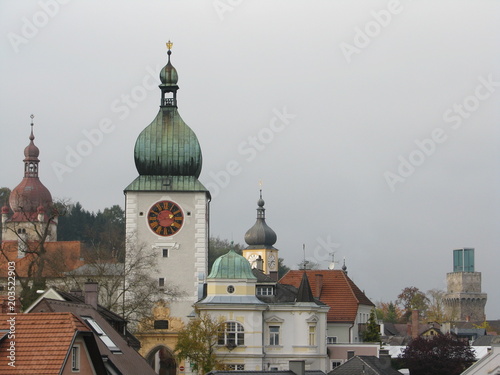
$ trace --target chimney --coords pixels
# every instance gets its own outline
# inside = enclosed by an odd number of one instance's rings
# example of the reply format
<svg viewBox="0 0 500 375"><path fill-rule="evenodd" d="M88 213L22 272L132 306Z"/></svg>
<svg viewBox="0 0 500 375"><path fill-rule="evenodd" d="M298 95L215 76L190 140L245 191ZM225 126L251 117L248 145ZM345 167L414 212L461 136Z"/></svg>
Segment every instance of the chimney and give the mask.
<svg viewBox="0 0 500 375"><path fill-rule="evenodd" d="M316 274L315 277L315 283L316 281L315 289L315 293L314 297L319 299L321 295L323 284L323 275L321 274Z"/></svg>
<svg viewBox="0 0 500 375"><path fill-rule="evenodd" d="M382 368L382 369L386 369L391 368L391 357L389 354L389 350L385 349L379 351L379 361Z"/></svg>
<svg viewBox="0 0 500 375"><path fill-rule="evenodd" d="M95 309L97 309L98 299L98 284L97 282L93 282L89 280L84 285L84 291L85 303L92 306Z"/></svg>
<svg viewBox="0 0 500 375"><path fill-rule="evenodd" d="M291 360L293 361L289 361L289 370L293 372L297 375L305 375L305 361L295 361Z"/></svg>
<svg viewBox="0 0 500 375"><path fill-rule="evenodd" d="M264 262L260 254L256 260L255 259L256 267L257 269L261 271L263 271L263 262Z"/></svg>
<svg viewBox="0 0 500 375"><path fill-rule="evenodd" d="M412 322L411 324L412 338L417 338L419 335L419 310L413 310L412 313Z"/></svg>

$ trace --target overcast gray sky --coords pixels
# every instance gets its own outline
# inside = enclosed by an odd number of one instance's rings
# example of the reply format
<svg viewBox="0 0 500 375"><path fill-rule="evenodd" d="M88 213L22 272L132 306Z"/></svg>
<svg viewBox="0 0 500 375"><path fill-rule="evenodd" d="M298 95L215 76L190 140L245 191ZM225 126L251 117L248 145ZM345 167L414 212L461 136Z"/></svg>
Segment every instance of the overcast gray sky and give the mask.
<svg viewBox="0 0 500 375"><path fill-rule="evenodd" d="M174 42L172 60L179 74L178 112L198 136L205 160L200 180L212 191L211 234L243 243L244 232L255 222L259 183L262 179L268 224L277 232L280 255L292 269L303 259L302 244L306 244L306 257L327 268L332 250L340 264L345 256L349 274L374 302L394 300L402 288L413 285L424 291L434 288L446 289L446 273L452 271L452 249L463 247L476 247L476 270L482 272L484 292L488 293L487 319L500 319L499 187L500 1L304 1L235 0L183 1L90 1L0 1L1 69L0 103L2 175L0 185L14 188L22 178L23 149L27 145L31 112L35 114L35 142L41 150L41 179L56 198L69 198L94 211L116 204L124 205L123 189L137 176L132 153L137 134L156 116L160 99L158 71L166 62L166 40Z"/></svg>

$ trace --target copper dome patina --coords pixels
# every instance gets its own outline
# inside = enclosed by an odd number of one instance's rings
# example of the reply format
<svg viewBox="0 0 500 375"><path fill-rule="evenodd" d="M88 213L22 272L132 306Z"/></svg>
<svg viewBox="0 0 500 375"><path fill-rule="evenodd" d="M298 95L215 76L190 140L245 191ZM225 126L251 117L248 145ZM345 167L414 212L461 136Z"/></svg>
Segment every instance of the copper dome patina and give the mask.
<svg viewBox="0 0 500 375"><path fill-rule="evenodd" d="M250 264L247 259L242 256L238 254L233 250L230 250L229 252L221 256L214 261L210 275L209 274L208 279L256 279L251 269Z"/></svg>
<svg viewBox="0 0 500 375"><path fill-rule="evenodd" d="M140 175L186 176L193 176L197 178L200 174L202 165L202 157L200 145L195 134L182 119L178 113L177 108L172 107L161 109L152 123L141 132L136 142L134 151L135 163Z"/></svg>
<svg viewBox="0 0 500 375"><path fill-rule="evenodd" d="M171 51L170 49L172 45L173 44L169 41L167 44L168 50L167 55L168 53L168 61L165 67L164 66L160 72L160 80L162 84L161 86L166 85L170 86L174 86L177 85L178 79L178 75L176 70L171 63L170 59Z"/></svg>
<svg viewBox="0 0 500 375"><path fill-rule="evenodd" d="M170 62L171 49L172 44L167 42L169 59L167 64L160 72L160 87L162 94L160 109L152 123L141 132L136 142L134 152L135 163L140 176L191 176L196 178L200 175L202 166L202 158L201 149L196 135L183 120L177 111L177 99L176 94L178 89L177 82L178 78L177 72Z"/></svg>
<svg viewBox="0 0 500 375"><path fill-rule="evenodd" d="M262 192L258 201L257 216L256 223L246 232L245 237L245 242L250 246L247 248L273 248L273 246L277 240L277 236L275 232L266 224L265 217L265 210L264 206L265 202L262 198Z"/></svg>

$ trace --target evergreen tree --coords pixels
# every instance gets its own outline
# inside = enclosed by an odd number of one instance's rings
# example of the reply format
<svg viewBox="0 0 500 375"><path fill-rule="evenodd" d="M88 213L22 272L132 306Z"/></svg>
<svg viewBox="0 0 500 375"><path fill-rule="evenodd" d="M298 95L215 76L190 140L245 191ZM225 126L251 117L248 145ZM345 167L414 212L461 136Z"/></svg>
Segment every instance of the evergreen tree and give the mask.
<svg viewBox="0 0 500 375"><path fill-rule="evenodd" d="M380 332L380 327L377 323L376 318L375 311L373 308L370 313L370 315L366 329L363 333L363 341L366 342L379 342L381 341Z"/></svg>

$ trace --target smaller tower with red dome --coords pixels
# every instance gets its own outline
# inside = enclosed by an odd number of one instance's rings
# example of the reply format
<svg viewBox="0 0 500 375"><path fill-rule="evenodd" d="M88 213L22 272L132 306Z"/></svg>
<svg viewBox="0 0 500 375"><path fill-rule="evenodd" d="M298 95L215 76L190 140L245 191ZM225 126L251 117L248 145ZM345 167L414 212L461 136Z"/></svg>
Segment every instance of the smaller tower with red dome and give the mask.
<svg viewBox="0 0 500 375"><path fill-rule="evenodd" d="M33 121L34 116L31 114L31 133L29 137L30 142L24 151L24 176L20 184L13 189L9 198L9 207L4 205L1 209L2 213L2 241L18 240L22 237L30 241L34 241L41 240L43 235L44 241L52 242L57 240L57 217L54 210L51 193L41 182L39 178L39 148L34 144ZM48 226L47 236L44 235L46 227Z"/></svg>

